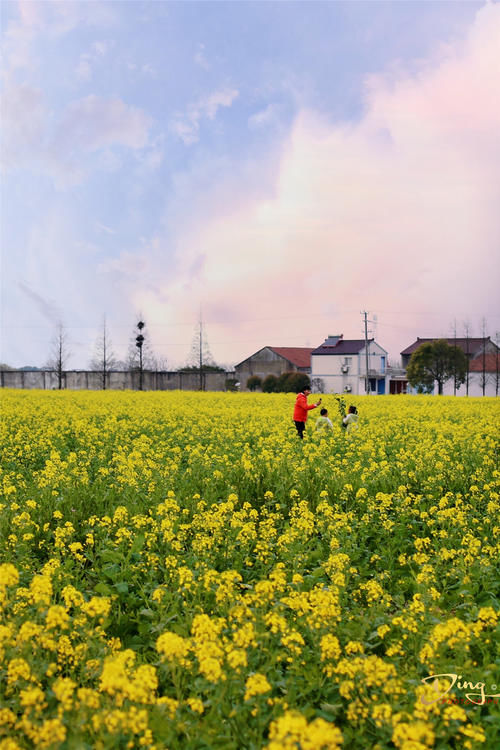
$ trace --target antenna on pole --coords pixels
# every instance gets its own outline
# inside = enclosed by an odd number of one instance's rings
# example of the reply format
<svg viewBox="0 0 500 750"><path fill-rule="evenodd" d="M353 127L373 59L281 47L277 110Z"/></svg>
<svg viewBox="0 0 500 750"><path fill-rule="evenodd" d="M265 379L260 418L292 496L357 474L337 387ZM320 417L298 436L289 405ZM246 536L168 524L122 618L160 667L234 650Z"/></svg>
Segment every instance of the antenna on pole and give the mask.
<svg viewBox="0 0 500 750"><path fill-rule="evenodd" d="M200 386L199 384L200 391L203 390L203 333L202 312L202 308L200 303L199 326L199 370Z"/></svg>
<svg viewBox="0 0 500 750"><path fill-rule="evenodd" d="M139 350L139 390L143 391L143 352L142 348L144 343L145 338L142 332L145 324L142 320L137 323L137 328L139 332L138 336L136 336L136 346Z"/></svg>
<svg viewBox="0 0 500 750"><path fill-rule="evenodd" d="M365 363L366 367L365 382L365 391L366 395L369 395L369 355L368 346L369 348L368 339L368 332L367 325L368 321L367 317L368 313L364 311L360 314L362 314L364 318L364 326L365 348Z"/></svg>

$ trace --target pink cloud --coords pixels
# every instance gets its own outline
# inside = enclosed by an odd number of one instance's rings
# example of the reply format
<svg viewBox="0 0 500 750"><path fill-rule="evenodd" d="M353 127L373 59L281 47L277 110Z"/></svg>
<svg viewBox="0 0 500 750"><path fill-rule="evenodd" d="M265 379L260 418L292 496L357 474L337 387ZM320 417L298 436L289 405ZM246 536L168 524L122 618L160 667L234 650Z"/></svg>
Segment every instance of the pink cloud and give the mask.
<svg viewBox="0 0 500 750"><path fill-rule="evenodd" d="M202 301L214 354L222 361L237 361L264 345L318 345L327 334L339 332L354 338L363 336L360 311L366 308L379 316L378 339L393 357L417 336L448 334L451 321L478 320L483 313L493 326L499 327L497 307L500 185L499 131L500 109L496 95L500 88L500 5L488 5L480 10L467 38L429 61L418 72L371 78L367 83L367 109L359 124L332 124L312 111L300 111L283 148L273 191L266 185L261 196L236 203L227 193L214 204L210 217L191 224L177 240L180 249L177 275L164 280L168 306L153 296L141 296L141 303L167 324L195 317ZM195 277L190 270L202 250L205 262Z"/></svg>
<svg viewBox="0 0 500 750"><path fill-rule="evenodd" d="M148 133L152 120L142 110L128 105L119 98L107 99L94 95L90 95L84 98L74 102L68 107L62 118L54 144L55 148L81 149L87 151L94 151L98 149L114 145L119 145L138 150L147 144Z"/></svg>

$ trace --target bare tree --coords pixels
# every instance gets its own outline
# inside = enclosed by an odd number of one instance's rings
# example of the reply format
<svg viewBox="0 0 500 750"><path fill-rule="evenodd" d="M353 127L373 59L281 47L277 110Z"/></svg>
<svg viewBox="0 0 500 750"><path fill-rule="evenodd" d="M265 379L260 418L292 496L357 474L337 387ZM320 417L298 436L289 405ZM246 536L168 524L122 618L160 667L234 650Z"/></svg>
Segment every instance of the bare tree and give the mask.
<svg viewBox="0 0 500 750"><path fill-rule="evenodd" d="M495 342L496 346L495 359L495 396L499 396L500 374L500 331L495 332Z"/></svg>
<svg viewBox="0 0 500 750"><path fill-rule="evenodd" d="M456 361L457 337L457 333L456 318L453 323L452 331L453 335L453 347L455 351L455 363ZM461 385L457 381L457 372L455 368L453 380L453 388L454 390L453 395L456 396L457 388Z"/></svg>
<svg viewBox="0 0 500 750"><path fill-rule="evenodd" d="M469 321L464 321L463 325L465 342L465 351L467 362L466 377L465 381L466 387L466 396L470 395L469 394L470 372L470 347L471 327Z"/></svg>
<svg viewBox="0 0 500 750"><path fill-rule="evenodd" d="M68 361L71 355L68 346L68 335L62 323L59 323L51 342L51 349L47 365L48 368L56 371L58 378L58 388L62 390L64 372Z"/></svg>
<svg viewBox="0 0 500 750"><path fill-rule="evenodd" d="M94 356L90 364L90 368L94 371L99 372L101 376L102 389L106 389L107 378L109 371L117 366L117 361L113 352L106 325L106 318L104 315L101 333L96 342Z"/></svg>
<svg viewBox="0 0 500 750"><path fill-rule="evenodd" d="M487 337L486 333L487 327L486 319L483 317L481 321L481 334L482 338L481 367L480 384L482 391L483 398L485 396L486 386L489 381L486 365L486 341Z"/></svg>
<svg viewBox="0 0 500 750"><path fill-rule="evenodd" d="M204 390L204 376L206 371L223 370L215 364L206 336L206 333L200 312L200 318L195 330L193 337L190 354L188 358L187 365L182 369L193 371L197 371L199 375L199 390Z"/></svg>

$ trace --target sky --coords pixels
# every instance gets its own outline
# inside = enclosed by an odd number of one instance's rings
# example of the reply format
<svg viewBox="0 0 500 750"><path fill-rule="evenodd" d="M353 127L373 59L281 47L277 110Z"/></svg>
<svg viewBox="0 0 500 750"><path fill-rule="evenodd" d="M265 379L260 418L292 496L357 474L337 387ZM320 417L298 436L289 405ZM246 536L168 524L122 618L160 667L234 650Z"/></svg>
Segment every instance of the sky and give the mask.
<svg viewBox="0 0 500 750"><path fill-rule="evenodd" d="M2 88L1 201L1 362L14 367L47 364L56 328L62 324L68 340L68 368L88 368L105 318L109 344L118 359L125 359L136 323L142 318L153 351L170 370L187 362L199 319L215 362L230 367L265 346L319 346L328 335L364 338L363 311L368 312L369 330L397 366L400 352L419 337L462 335L466 324L473 335L500 331L499 281L500 235L500 3L447 1L233 2L49 2L21 2L1 4Z"/></svg>

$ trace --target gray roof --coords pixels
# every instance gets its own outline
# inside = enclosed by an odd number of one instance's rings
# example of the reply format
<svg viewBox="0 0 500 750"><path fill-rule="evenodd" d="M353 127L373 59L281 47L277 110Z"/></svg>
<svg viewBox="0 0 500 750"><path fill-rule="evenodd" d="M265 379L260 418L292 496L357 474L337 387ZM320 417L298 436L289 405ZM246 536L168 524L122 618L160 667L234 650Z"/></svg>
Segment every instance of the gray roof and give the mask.
<svg viewBox="0 0 500 750"><path fill-rule="evenodd" d="M336 344L329 344L329 338L320 346L312 351L312 355L346 355L359 353L365 346L365 339L357 340L349 340L339 339ZM368 343L374 342L373 338L368 339Z"/></svg>
<svg viewBox="0 0 500 750"><path fill-rule="evenodd" d="M475 356L480 353L485 345L493 343L490 339L490 337L471 337L467 338L459 337L460 338L441 337L451 346L457 346L470 355ZM439 337L431 338L422 338L418 337L417 340L401 352L401 355L407 355L411 354L419 348L423 343L439 341Z"/></svg>

